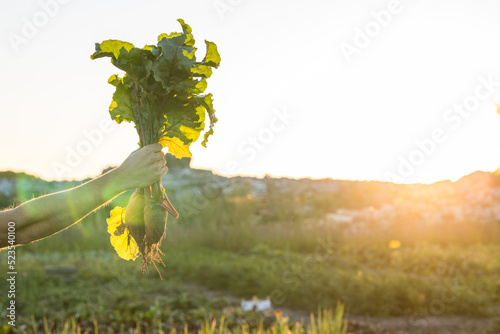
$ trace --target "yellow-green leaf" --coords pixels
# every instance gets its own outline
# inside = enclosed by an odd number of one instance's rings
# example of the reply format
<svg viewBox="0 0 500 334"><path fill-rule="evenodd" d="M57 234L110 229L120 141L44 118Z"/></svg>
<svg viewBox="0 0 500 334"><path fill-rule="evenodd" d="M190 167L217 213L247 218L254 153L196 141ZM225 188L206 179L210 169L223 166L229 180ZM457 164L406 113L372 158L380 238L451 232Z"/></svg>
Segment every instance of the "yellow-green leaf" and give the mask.
<svg viewBox="0 0 500 334"><path fill-rule="evenodd" d="M180 159L184 157L191 157L192 155L190 151L189 150L189 144L186 144L176 137L162 137L159 141L159 142L163 147L167 146L168 148L169 153L170 153L177 158Z"/></svg>
<svg viewBox="0 0 500 334"><path fill-rule="evenodd" d="M96 45L96 53L92 54L92 59L107 56L112 59L112 64L126 73L122 78L115 74L107 81L116 88L109 110L112 119L119 123L124 122L133 122L138 133L143 139L142 144L149 144L159 142L166 146L173 155L179 158L191 156L190 145L199 139L207 124L207 131L203 137L202 145L206 146L208 137L213 133L213 127L217 120L215 116L211 94L203 95L207 88L207 80L212 74L213 68L219 67L220 59L216 44L206 40L206 54L203 61L197 61L195 42L191 27L181 19L178 19L183 31L159 35L157 45L146 44L142 49L134 47L131 43L114 40L108 40Z"/></svg>
<svg viewBox="0 0 500 334"><path fill-rule="evenodd" d="M217 68L220 64L221 58L218 52L216 44L212 42L208 41L205 40L205 41L207 48L207 52L205 57L203 60L203 62L210 66Z"/></svg>
<svg viewBox="0 0 500 334"><path fill-rule="evenodd" d="M186 40L185 40L184 44L188 46L194 46L195 42L192 32L192 28L187 24L185 23L183 19L178 19L177 21L181 24L183 31L183 32L186 36Z"/></svg>
<svg viewBox="0 0 500 334"><path fill-rule="evenodd" d="M91 54L91 59L95 59L108 56L112 56L116 60L120 54L120 51L123 47L127 52L134 48L133 44L128 42L117 40L106 40L101 43L96 43L95 46L96 51L92 56Z"/></svg>
<svg viewBox="0 0 500 334"><path fill-rule="evenodd" d="M115 250L120 257L126 260L134 260L140 255L139 249L136 242L124 224L124 220L126 208L116 207L110 212L110 218L107 219L108 228L108 232L111 236L110 237L110 241Z"/></svg>
<svg viewBox="0 0 500 334"><path fill-rule="evenodd" d="M157 40L158 40L159 43L163 38L169 39L183 35L182 34L177 32L173 32L169 34L164 33L158 36Z"/></svg>
<svg viewBox="0 0 500 334"><path fill-rule="evenodd" d="M191 71L194 76L208 78L212 75L212 68L206 65L196 65L191 68Z"/></svg>
<svg viewBox="0 0 500 334"><path fill-rule="evenodd" d="M135 101L135 97L133 93L133 90L126 81L124 80L128 78L126 74L124 78L121 78L116 75L112 75L108 80L108 84L109 83L116 87L116 89L113 95L113 99L109 107L109 111L111 118L119 124L123 121L130 122L135 120L133 110Z"/></svg>

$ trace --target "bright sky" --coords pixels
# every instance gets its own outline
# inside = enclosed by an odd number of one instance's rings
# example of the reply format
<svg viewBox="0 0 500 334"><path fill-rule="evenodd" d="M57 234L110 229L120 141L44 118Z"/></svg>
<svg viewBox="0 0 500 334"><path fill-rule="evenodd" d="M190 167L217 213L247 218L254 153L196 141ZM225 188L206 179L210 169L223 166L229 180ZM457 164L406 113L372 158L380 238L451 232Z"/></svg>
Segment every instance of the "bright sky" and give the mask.
<svg viewBox="0 0 500 334"><path fill-rule="evenodd" d="M192 145L193 167L212 169L221 174L263 175L368 180L394 180L407 183L457 179L476 170L492 171L500 167L500 115L496 114L496 102L500 102L500 3L495 0L460 0L438 1L414 0L354 1L350 0L326 1L203 0L177 1L28 0L0 2L0 56L1 72L0 170L24 171L48 179L77 179L98 174L106 165L117 165L137 148L138 135L130 124L101 127L109 118L108 109L114 88L106 82L111 74L120 73L107 59L89 60L95 44L109 38L125 40L140 46L156 43L157 34L181 30L176 18L182 18L191 26L202 58L205 49L203 39L215 41L222 58L221 66L209 80L208 92L214 93L218 121L207 149L198 142Z"/></svg>

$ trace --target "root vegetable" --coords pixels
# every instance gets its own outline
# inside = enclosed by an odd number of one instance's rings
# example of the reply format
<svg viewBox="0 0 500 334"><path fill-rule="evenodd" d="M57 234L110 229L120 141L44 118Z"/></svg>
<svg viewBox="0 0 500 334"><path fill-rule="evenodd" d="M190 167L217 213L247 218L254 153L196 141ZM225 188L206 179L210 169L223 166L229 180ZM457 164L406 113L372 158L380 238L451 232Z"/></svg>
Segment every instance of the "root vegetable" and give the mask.
<svg viewBox="0 0 500 334"><path fill-rule="evenodd" d="M117 123L126 122L133 122L140 139L138 143L141 147L158 142L177 158L191 157L190 145L199 139L203 131L207 128L202 143L204 147L213 133L213 127L217 120L213 106L213 94L203 94L207 87L207 80L212 74L212 70L220 65L220 57L215 43L205 40L206 50L205 58L198 62L195 55L196 49L191 27L179 18L183 33L160 34L155 45L149 45L139 48L130 43L117 40L106 40L101 43L96 43L96 50L91 59L110 57L112 64L126 73L122 76L112 75L107 82L116 87L109 110L110 115ZM125 225L136 242L143 257L143 269L147 269L147 263L161 262L159 245L165 233L168 212L178 219L179 214L172 205L162 187L161 179L147 188L135 190L126 209L125 218ZM127 236L127 232L119 235Z"/></svg>
<svg viewBox="0 0 500 334"><path fill-rule="evenodd" d="M143 190L138 188L134 192L131 197L127 206L125 217L125 223L130 232L132 236L135 240L142 254L144 247L143 243L145 234L145 226L144 215L145 201L144 194Z"/></svg>
<svg viewBox="0 0 500 334"><path fill-rule="evenodd" d="M164 207L159 203L151 202L145 204L144 211L145 233L145 242L150 245L160 243L160 242L164 235L166 230L167 219L168 213Z"/></svg>

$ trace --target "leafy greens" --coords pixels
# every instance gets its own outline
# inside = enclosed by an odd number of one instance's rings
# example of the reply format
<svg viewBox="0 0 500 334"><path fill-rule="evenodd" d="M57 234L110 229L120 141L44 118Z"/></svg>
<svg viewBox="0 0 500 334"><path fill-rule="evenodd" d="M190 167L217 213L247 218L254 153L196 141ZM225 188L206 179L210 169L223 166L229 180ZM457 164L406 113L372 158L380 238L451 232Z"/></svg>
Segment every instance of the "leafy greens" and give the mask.
<svg viewBox="0 0 500 334"><path fill-rule="evenodd" d="M208 124L202 143L205 148L209 138L213 133L213 127L217 120L213 106L213 94L203 94L207 87L207 80L212 74L212 70L220 65L221 59L214 42L205 41L206 53L202 61L197 61L195 55L197 50L191 27L179 18L183 33L176 32L158 35L157 45L149 45L139 48L128 42L117 40L106 40L95 45L95 52L91 55L91 59L109 57L113 65L126 73L121 77L114 73L107 82L116 88L109 109L110 117L119 124L123 122L133 122L140 139L139 143L141 147L155 143L161 143L175 158L191 157L190 145L198 139ZM127 260L134 260L142 252L143 264L147 267L147 262L161 262L158 247L164 234L167 216L164 210L170 212L176 219L179 215L169 201L160 180L149 187L142 189L137 189L126 208L115 207L107 221L112 243L119 256ZM128 222L126 216L131 217Z"/></svg>

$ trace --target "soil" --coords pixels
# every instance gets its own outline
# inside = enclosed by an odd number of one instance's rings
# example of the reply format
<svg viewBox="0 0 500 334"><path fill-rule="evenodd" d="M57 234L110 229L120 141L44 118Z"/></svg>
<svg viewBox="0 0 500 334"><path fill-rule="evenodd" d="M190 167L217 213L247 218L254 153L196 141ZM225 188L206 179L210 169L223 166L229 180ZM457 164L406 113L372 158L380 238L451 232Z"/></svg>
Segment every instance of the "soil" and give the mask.
<svg viewBox="0 0 500 334"><path fill-rule="evenodd" d="M379 317L357 316L347 314L348 333L357 334L500 334L500 316L495 318L478 318L463 316L431 316L414 319L408 316L388 317ZM203 294L211 299L223 297L231 303L239 304L242 299L231 295L226 292L208 290L202 287L194 285L185 285L191 290L197 293ZM282 312L283 316L288 316L291 322L301 321L309 324L310 315L307 311L280 307L275 309Z"/></svg>

